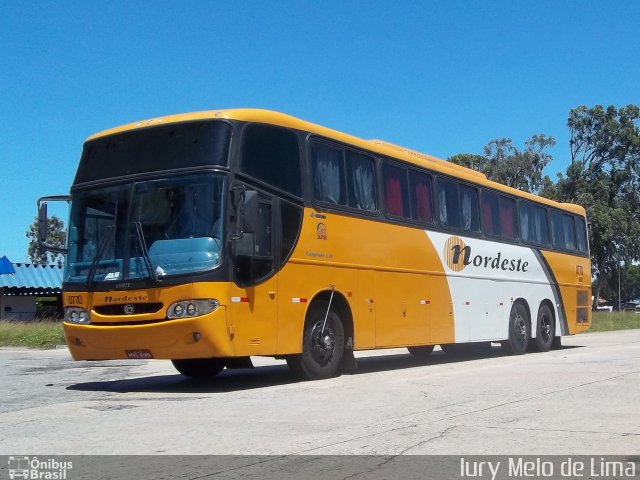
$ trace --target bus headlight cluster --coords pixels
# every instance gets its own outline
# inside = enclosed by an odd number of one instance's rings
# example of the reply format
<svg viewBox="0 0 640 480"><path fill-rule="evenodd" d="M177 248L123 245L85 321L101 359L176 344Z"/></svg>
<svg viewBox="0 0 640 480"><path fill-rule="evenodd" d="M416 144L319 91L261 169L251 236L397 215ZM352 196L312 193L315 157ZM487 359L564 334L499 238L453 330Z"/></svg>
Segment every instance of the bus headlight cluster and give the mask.
<svg viewBox="0 0 640 480"><path fill-rule="evenodd" d="M200 300L189 300L176 302L169 306L167 313L167 318L171 319L195 317L204 315L213 312L219 305L219 301L212 299L202 299Z"/></svg>
<svg viewBox="0 0 640 480"><path fill-rule="evenodd" d="M74 307L67 307L65 310L65 321L69 323L78 324L90 324L91 320L90 315L88 311L82 308Z"/></svg>

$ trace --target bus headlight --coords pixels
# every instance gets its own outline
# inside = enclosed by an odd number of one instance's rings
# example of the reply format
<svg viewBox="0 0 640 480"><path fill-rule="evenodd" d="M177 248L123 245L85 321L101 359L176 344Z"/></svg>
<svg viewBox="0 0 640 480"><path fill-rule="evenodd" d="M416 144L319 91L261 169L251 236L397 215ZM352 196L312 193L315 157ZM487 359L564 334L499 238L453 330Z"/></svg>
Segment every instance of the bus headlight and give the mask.
<svg viewBox="0 0 640 480"><path fill-rule="evenodd" d="M82 308L76 307L67 307L65 310L65 321L69 323L78 324L90 324L91 320L90 315L88 311Z"/></svg>
<svg viewBox="0 0 640 480"><path fill-rule="evenodd" d="M176 302L170 305L167 311L167 318L170 319L195 317L204 315L213 312L219 305L219 301L212 299L202 299L200 300L188 300Z"/></svg>

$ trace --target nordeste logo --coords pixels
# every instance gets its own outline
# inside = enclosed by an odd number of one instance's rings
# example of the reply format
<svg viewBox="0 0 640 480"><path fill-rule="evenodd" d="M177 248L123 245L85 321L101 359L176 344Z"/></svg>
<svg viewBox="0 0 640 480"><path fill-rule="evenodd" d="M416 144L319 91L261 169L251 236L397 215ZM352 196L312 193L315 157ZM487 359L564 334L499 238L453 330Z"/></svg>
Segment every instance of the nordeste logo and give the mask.
<svg viewBox="0 0 640 480"><path fill-rule="evenodd" d="M466 244L460 237L452 236L445 241L443 252L445 262L449 269L455 272L459 272L470 265L480 268L487 269L516 272L528 272L529 262L520 258L508 258L503 256L502 252L497 252L495 256L483 255L474 255L471 246Z"/></svg>

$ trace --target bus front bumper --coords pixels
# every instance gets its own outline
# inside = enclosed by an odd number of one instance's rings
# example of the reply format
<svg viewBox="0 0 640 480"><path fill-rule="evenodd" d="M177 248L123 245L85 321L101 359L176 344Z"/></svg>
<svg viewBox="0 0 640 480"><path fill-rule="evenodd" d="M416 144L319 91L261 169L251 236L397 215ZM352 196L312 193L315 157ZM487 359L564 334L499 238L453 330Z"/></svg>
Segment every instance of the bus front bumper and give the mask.
<svg viewBox="0 0 640 480"><path fill-rule="evenodd" d="M83 325L64 322L64 331L67 344L74 360L142 359L156 358L161 359L174 359L224 357L233 357L233 350L227 325L225 307L221 307L209 314L193 318L158 321L154 323L117 325L118 324L104 325L97 324Z"/></svg>

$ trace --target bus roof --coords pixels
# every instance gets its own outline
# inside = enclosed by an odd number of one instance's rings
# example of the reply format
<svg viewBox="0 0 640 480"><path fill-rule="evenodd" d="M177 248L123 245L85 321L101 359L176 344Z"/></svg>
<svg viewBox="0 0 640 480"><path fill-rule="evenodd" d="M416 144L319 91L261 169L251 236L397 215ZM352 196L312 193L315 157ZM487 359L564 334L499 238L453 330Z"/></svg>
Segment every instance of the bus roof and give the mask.
<svg viewBox="0 0 640 480"><path fill-rule="evenodd" d="M89 137L87 141L109 135L158 125L208 119L226 119L271 124L309 132L339 141L383 155L401 160L430 170L462 179L475 184L487 186L505 193L570 211L577 214L584 216L585 212L583 207L575 204L561 203L488 180L484 174L429 155L377 139L367 140L302 120L292 116L278 112L260 109L228 109L226 110L212 110L171 115L144 120L127 124L99 132Z"/></svg>

